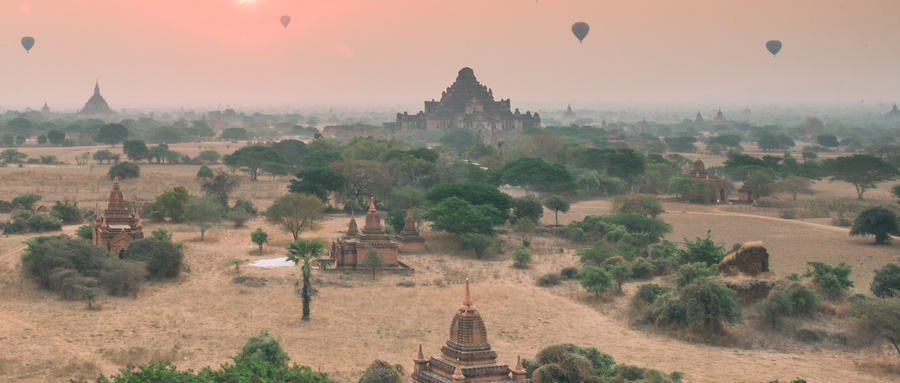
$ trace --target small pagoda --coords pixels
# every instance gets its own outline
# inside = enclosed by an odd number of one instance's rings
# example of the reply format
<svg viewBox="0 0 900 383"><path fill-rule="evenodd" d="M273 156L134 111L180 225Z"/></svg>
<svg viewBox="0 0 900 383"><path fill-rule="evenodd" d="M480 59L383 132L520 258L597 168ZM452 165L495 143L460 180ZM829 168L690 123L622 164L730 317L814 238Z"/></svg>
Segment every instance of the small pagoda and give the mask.
<svg viewBox="0 0 900 383"><path fill-rule="evenodd" d="M522 367L520 356L514 369L510 369L506 363L496 362L497 355L488 342L485 324L476 308L470 294L469 283L467 278L463 301L453 318L450 327L450 338L441 349L441 354L425 359L420 343L417 357L414 360L414 371L411 377L412 382L425 383L526 383L526 370Z"/></svg>
<svg viewBox="0 0 900 383"><path fill-rule="evenodd" d="M115 254L121 254L131 242L144 238L141 219L135 211L129 212L125 205L123 195L120 189L119 178L116 173L109 199L108 206L101 215L96 211L92 227L93 231L92 238L93 243L106 249Z"/></svg>
<svg viewBox="0 0 900 383"><path fill-rule="evenodd" d="M415 221L410 212L408 212L405 221L404 229L396 236L396 241L398 245L398 249L399 253L404 254L422 253L425 252L425 239L420 236L416 227Z"/></svg>
<svg viewBox="0 0 900 383"><path fill-rule="evenodd" d="M886 114L886 116L891 117L900 117L900 109L899 111L896 103L894 103L892 108L891 111Z"/></svg>
<svg viewBox="0 0 900 383"><path fill-rule="evenodd" d="M384 260L384 268L411 270L408 266L399 261L398 256L399 245L391 240L381 225L381 221L374 204L374 198L372 198L363 229L360 233L355 217L351 217L348 229L344 236L332 242L331 250L328 257L319 259L320 263L326 265L326 269L340 270L355 269L366 256L368 249L374 249Z"/></svg>
<svg viewBox="0 0 900 383"><path fill-rule="evenodd" d="M698 155L697 159L694 163L690 176L695 179L702 180L711 184L716 191L716 195L715 198L716 202L725 202L728 194L728 185L724 176L720 177L716 174L710 175L708 171L705 169L705 165ZM701 198L704 203L712 202L712 198Z"/></svg>

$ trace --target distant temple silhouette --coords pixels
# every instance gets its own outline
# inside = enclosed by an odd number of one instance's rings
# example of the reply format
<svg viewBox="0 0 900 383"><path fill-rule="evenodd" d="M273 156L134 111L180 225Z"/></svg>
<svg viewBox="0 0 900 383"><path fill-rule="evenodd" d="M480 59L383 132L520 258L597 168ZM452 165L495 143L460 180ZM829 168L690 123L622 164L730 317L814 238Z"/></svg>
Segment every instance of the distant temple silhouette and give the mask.
<svg viewBox="0 0 900 383"><path fill-rule="evenodd" d="M574 123L577 119L576 115L573 111L570 104L569 106L568 104L567 108L562 117L562 122L565 124L570 125Z"/></svg>
<svg viewBox="0 0 900 383"><path fill-rule="evenodd" d="M109 106L104 98L100 95L99 80L95 85L94 92L82 109L78 111L78 114L94 116L110 116L116 114Z"/></svg>
<svg viewBox="0 0 900 383"><path fill-rule="evenodd" d="M896 103L894 103L891 111L887 113L887 116L892 117L900 117L900 111L898 111L898 108Z"/></svg>
<svg viewBox="0 0 900 383"><path fill-rule="evenodd" d="M465 67L459 71L455 82L443 93L440 101L425 101L425 110L413 115L406 112L397 114L397 131L418 130L441 130L468 129L479 133L484 143L488 144L516 139L524 129L541 127L540 115L527 111L524 115L517 109L511 113L509 99L494 100L492 90L478 82L472 69Z"/></svg>

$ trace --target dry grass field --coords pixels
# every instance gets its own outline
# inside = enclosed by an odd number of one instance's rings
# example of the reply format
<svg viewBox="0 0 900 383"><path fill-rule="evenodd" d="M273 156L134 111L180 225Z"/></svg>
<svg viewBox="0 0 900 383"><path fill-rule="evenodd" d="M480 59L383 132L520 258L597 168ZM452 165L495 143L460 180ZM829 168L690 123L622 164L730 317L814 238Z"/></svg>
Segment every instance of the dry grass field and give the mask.
<svg viewBox="0 0 900 383"><path fill-rule="evenodd" d="M357 273L313 273L321 295L312 302L311 322L300 322L300 300L292 291L300 269L243 267L238 274L228 261L235 258L252 260L282 257L291 235L257 218L241 230L222 226L206 234L206 242L199 242L199 232L183 225L163 225L185 244L187 264L191 270L173 281L147 283L137 298L103 297L100 310L87 310L84 302L66 301L22 278L20 256L27 236L0 236L0 381L42 382L95 377L100 373L110 374L127 365L162 359L193 369L226 363L249 337L264 329L279 338L294 362L308 365L341 382L356 381L366 366L377 358L404 365L409 372L419 343L427 354L436 354L448 336L450 321L461 300L463 280L471 279L474 302L485 320L491 343L503 362L514 362L517 354L529 359L547 345L566 342L595 347L614 356L617 362L685 373L689 382L761 382L802 377L811 382L890 382L898 379L872 366L898 363L885 351L740 337L754 332L745 324L732 329L736 340L727 346L712 346L680 340L654 330L632 325L627 314L628 295L637 285L625 285L626 296L611 296L596 300L572 281L549 289L535 286L536 277L577 263L573 245L553 236L534 239L535 263L527 270L513 269L506 253L484 261L462 253L452 239L440 233L426 232L429 254L401 257L417 271L408 275ZM779 220L778 210L733 206L706 206L671 202L661 218L675 227L668 239L703 237L712 228L712 238L730 248L732 243L761 240L769 252L772 271L781 275L806 271L806 261L846 262L852 265L856 292L867 291L874 269L898 259L900 245L871 246L872 238L849 238L847 229L829 226L826 219ZM76 199L83 208L104 207L111 183L103 178L108 166L26 166L22 168L0 168L0 199L8 200L27 191L43 195L42 205L59 199ZM200 194L195 166L142 165L142 178L121 183L126 200L147 202L163 190L184 184L193 194ZM262 211L272 199L285 193L287 180L265 177L255 184L245 180L234 196L251 199ZM610 211L607 201L584 201L559 217L561 223ZM321 230L302 236L330 241L346 229L346 216L330 216ZM851 185L819 182L816 197L852 200L855 196ZM270 245L260 257L248 234L258 226L270 234ZM233 283L236 276L255 277L265 281L256 285ZM867 195L888 203L887 184ZM554 215L548 211L542 221L551 223ZM66 226L64 231L71 235L78 226ZM146 223L147 232L160 226Z"/></svg>

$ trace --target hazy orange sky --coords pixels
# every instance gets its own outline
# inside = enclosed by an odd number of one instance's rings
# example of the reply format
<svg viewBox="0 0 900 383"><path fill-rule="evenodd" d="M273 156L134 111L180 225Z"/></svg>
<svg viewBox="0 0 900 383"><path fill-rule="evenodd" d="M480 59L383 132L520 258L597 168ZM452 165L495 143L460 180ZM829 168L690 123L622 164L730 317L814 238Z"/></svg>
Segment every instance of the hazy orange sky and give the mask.
<svg viewBox="0 0 900 383"><path fill-rule="evenodd" d="M496 98L511 98L514 107L566 105L593 109L616 103L739 105L743 103L889 102L900 101L900 1L754 0L245 0L0 0L0 110L41 106L45 101L57 111L81 107L91 94L96 78L112 109L128 108L233 106L237 107L329 105L398 106L421 109L422 101L438 98L463 66L471 67L480 81L493 89ZM592 29L581 45L569 29L576 20L589 23ZM775 59L764 49L766 40L779 39L785 46ZM20 43L22 36L33 36L37 43L27 55ZM285 13L293 18L286 30L278 20Z"/></svg>

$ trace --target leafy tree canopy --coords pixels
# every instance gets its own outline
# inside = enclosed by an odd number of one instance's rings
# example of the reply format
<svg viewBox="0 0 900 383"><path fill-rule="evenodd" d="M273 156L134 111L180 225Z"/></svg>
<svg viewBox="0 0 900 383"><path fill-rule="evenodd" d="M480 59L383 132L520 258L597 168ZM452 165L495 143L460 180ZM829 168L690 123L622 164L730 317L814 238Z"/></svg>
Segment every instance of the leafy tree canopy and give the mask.
<svg viewBox="0 0 900 383"><path fill-rule="evenodd" d="M858 197L861 201L866 190L875 187L877 183L896 179L900 174L897 168L880 158L868 155L856 154L852 156L839 157L835 159L827 159L823 161L825 172L829 176L831 181L840 181L851 183L856 189Z"/></svg>
<svg viewBox="0 0 900 383"><path fill-rule="evenodd" d="M890 240L892 235L900 235L900 221L892 211L882 207L874 207L861 212L854 222L850 232L851 236L875 235L876 244L887 244Z"/></svg>
<svg viewBox="0 0 900 383"><path fill-rule="evenodd" d="M521 158L508 162L500 172L500 180L501 184L507 184L513 186L529 187L539 191L568 191L573 190L577 187L574 178L568 170L562 165L549 162L540 158L528 157L521 157Z"/></svg>
<svg viewBox="0 0 900 383"><path fill-rule="evenodd" d="M455 197L465 201L473 205L488 205L494 207L499 213L504 222L509 219L509 213L513 206L513 197L501 192L495 187L481 183L469 183L452 183L438 184L428 192L425 196L430 203L435 205L451 197Z"/></svg>
<svg viewBox="0 0 900 383"><path fill-rule="evenodd" d="M251 181L256 181L258 174L261 170L265 171L273 166L284 165L286 160L283 156L273 149L269 147L253 145L242 148L229 155L224 156L224 163L232 169L238 169L247 172L250 176Z"/></svg>
<svg viewBox="0 0 900 383"><path fill-rule="evenodd" d="M457 197L449 197L434 206L423 214L423 218L432 222L432 229L458 234L473 233L491 235L495 234L493 227L503 224L505 220L499 210L489 205L474 205Z"/></svg>

